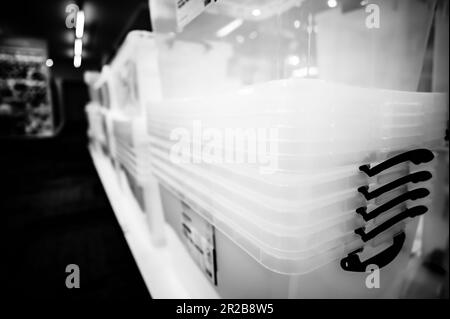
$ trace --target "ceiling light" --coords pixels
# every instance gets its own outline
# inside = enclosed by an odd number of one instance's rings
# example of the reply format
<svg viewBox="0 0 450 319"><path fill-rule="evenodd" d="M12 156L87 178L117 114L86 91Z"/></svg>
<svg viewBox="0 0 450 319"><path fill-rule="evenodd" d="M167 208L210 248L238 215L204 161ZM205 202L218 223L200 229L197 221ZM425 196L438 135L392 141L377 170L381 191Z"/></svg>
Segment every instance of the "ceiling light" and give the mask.
<svg viewBox="0 0 450 319"><path fill-rule="evenodd" d="M335 8L337 5L337 0L328 0L327 3L330 8Z"/></svg>
<svg viewBox="0 0 450 319"><path fill-rule="evenodd" d="M228 35L234 31L238 28L243 24L243 20L241 19L235 19L220 29L216 32L216 36L220 38Z"/></svg>
<svg viewBox="0 0 450 319"><path fill-rule="evenodd" d="M85 19L84 12L80 10L81 11L78 11L76 18L76 26L75 33L77 38L82 38L84 30L84 25Z"/></svg>
<svg viewBox="0 0 450 319"><path fill-rule="evenodd" d="M47 59L45 63L47 67L52 67L54 63L52 59L48 58L50 59Z"/></svg>
<svg viewBox="0 0 450 319"><path fill-rule="evenodd" d="M261 14L261 10L259 9L255 9L252 11L252 15L256 17L260 16Z"/></svg>
<svg viewBox="0 0 450 319"><path fill-rule="evenodd" d="M299 56L295 55L292 55L287 58L288 65L289 64L295 66L299 64L300 63L300 59Z"/></svg>
<svg viewBox="0 0 450 319"><path fill-rule="evenodd" d="M80 55L81 57L82 49L82 40L80 39L76 39L74 45L74 54L76 55Z"/></svg>
<svg viewBox="0 0 450 319"><path fill-rule="evenodd" d="M81 65L81 56L79 55L75 55L74 58L74 66L75 68L79 68Z"/></svg>

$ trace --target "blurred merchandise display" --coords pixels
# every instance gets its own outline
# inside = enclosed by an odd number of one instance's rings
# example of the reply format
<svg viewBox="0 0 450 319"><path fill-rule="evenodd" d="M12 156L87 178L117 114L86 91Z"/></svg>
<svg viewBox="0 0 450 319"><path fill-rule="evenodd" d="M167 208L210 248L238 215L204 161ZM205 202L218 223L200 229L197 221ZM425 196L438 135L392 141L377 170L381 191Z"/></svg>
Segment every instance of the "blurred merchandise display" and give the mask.
<svg viewBox="0 0 450 319"><path fill-rule="evenodd" d="M27 46L20 45L21 43L14 42L0 42L0 136L30 136L39 137L52 136L54 129L54 123L52 103L49 81L50 74L48 68L45 64L47 57L46 48L41 42L31 41L36 46L34 47L27 42Z"/></svg>

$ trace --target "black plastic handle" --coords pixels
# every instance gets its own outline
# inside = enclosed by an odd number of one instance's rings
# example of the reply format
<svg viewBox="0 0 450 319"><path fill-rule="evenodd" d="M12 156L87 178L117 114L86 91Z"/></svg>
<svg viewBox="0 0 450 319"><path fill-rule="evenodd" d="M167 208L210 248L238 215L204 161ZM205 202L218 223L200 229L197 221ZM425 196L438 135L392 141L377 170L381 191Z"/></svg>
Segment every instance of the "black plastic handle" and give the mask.
<svg viewBox="0 0 450 319"><path fill-rule="evenodd" d="M419 171L421 172L416 172L402 177L394 181L384 185L376 189L371 192L368 191L369 186L362 186L357 189L365 198L366 200L370 200L379 196L398 187L410 182L415 183L426 181L432 178L432 174L428 171Z"/></svg>
<svg viewBox="0 0 450 319"><path fill-rule="evenodd" d="M416 149L400 154L389 159L371 168L369 164L360 166L359 169L370 177L374 176L387 169L400 163L408 161L412 162L416 165L429 162L434 159L434 154L430 150L426 149Z"/></svg>
<svg viewBox="0 0 450 319"><path fill-rule="evenodd" d="M401 250L403 246L406 236L404 232L402 232L395 236L393 240L393 244L388 248L378 254L363 262L362 263L357 253L361 252L363 249L359 249L347 255L347 257L343 258L340 263L342 269L346 271L359 272L366 272L368 265L376 265L380 269L384 267L394 260Z"/></svg>
<svg viewBox="0 0 450 319"><path fill-rule="evenodd" d="M362 217L366 222L375 218L381 214L398 205L408 200L415 200L419 199L424 198L430 194L429 190L425 188L420 188L405 193L379 206L370 212L367 212L367 206L360 207L356 209L356 213L362 216Z"/></svg>
<svg viewBox="0 0 450 319"><path fill-rule="evenodd" d="M424 205L420 205L407 209L388 220L371 231L365 234L365 227L361 227L355 230L355 233L359 235L364 242L366 242L374 238L381 233L406 218L411 217L415 217L423 214L427 212L428 208Z"/></svg>

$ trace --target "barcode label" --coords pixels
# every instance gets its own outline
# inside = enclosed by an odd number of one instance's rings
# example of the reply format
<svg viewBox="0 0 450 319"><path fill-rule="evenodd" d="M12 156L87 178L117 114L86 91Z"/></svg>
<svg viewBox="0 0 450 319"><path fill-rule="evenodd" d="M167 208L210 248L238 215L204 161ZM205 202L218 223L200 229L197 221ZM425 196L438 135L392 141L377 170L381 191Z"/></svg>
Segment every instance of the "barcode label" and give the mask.
<svg viewBox="0 0 450 319"><path fill-rule="evenodd" d="M192 210L187 204L183 203L183 210L181 218L182 233L184 237L184 241L192 257L211 282L215 285L217 285L216 271L215 240L215 228L205 219Z"/></svg>

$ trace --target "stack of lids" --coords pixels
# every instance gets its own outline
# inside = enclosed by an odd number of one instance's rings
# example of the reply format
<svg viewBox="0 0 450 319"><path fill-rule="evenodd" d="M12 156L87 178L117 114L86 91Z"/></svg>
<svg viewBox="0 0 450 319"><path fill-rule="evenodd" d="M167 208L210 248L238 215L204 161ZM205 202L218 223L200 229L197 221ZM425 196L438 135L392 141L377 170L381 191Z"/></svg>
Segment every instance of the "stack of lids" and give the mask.
<svg viewBox="0 0 450 319"><path fill-rule="evenodd" d="M435 93L417 93L358 88L315 80L288 79L255 85L239 91L206 98L174 99L148 105L147 129L150 136L150 160L154 173L160 182L186 202L264 266L276 272L291 274L303 274L355 252L389 245L404 238L404 229L412 218L426 212L431 195L430 182L434 165L432 149L443 143L447 121L447 95ZM350 267L350 261L340 262L344 269Z"/></svg>

